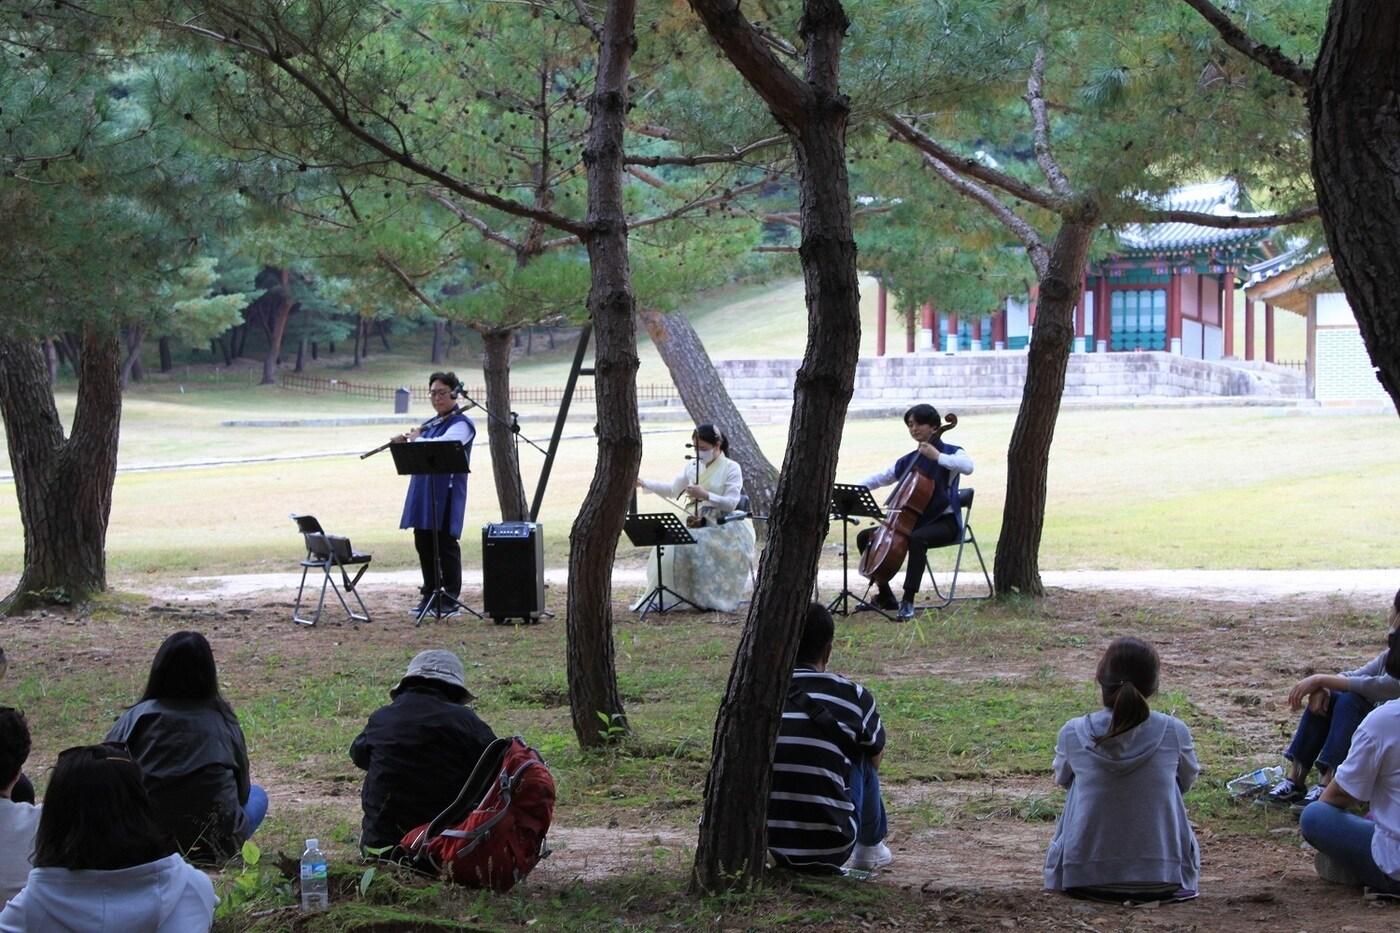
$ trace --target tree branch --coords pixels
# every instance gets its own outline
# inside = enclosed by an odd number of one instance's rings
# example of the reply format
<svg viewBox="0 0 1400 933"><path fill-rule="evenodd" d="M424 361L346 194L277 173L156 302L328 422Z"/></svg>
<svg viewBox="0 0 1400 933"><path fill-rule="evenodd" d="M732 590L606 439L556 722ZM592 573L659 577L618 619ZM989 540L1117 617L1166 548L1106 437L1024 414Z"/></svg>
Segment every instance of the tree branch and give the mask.
<svg viewBox="0 0 1400 933"><path fill-rule="evenodd" d="M1244 216L1220 215L1184 210L1154 210L1148 209L1130 213L1129 223L1185 223L1206 227L1230 229L1258 228L1296 224L1319 216L1319 208L1316 204L1289 212L1276 214Z"/></svg>
<svg viewBox="0 0 1400 933"><path fill-rule="evenodd" d="M991 191L971 179L965 178L950 166L928 153L924 153L924 161L947 183L962 195L981 205L990 212L1022 242L1039 278L1044 276L1048 269L1049 253L1041 237L1030 224L1016 214Z"/></svg>
<svg viewBox="0 0 1400 933"><path fill-rule="evenodd" d="M1266 45L1253 39L1238 26L1222 11L1209 0L1182 0L1198 12L1217 32L1227 44L1264 67L1274 74L1304 89L1310 88L1312 80L1312 70L1288 58L1278 47Z"/></svg>
<svg viewBox="0 0 1400 933"><path fill-rule="evenodd" d="M438 317L446 318L437 304L418 287L410 275L388 256L382 252L377 254L379 261L400 280L408 291Z"/></svg>
<svg viewBox="0 0 1400 933"><path fill-rule="evenodd" d="M397 148L386 143L357 122L340 103L333 99L330 93L278 51L244 43L215 31L160 19L156 24L198 35L211 40L238 47L264 58L280 69L312 95L343 130L364 145L414 173L435 182L465 198L512 215L534 220L554 228L582 237L589 232L586 224L549 211L526 205L476 188L411 156L405 147ZM343 93L346 89L342 86L337 89Z"/></svg>
<svg viewBox="0 0 1400 933"><path fill-rule="evenodd" d="M1032 117L1034 132L1034 146L1037 163L1055 193L1065 199L1072 197L1073 191L1062 169L1051 152L1049 119L1043 94L1043 81L1045 66L1045 52L1041 47L1036 53L1027 85L1026 101Z"/></svg>
<svg viewBox="0 0 1400 933"><path fill-rule="evenodd" d="M930 158L955 171L1002 190L1016 198L1057 213L1065 209L1065 205L1059 197L990 167L973 158L961 156L924 134L903 118L891 113L885 113L884 120L898 136L924 154L926 159Z"/></svg>
<svg viewBox="0 0 1400 933"><path fill-rule="evenodd" d="M430 189L425 192L426 197L441 205L463 222L477 230L484 238L498 243L514 251L519 251L520 244L509 237L489 226L486 222L467 212L459 205L442 193Z"/></svg>
<svg viewBox="0 0 1400 933"><path fill-rule="evenodd" d="M814 103L815 92L811 84L797 77L780 61L762 32L755 28L742 13L737 0L689 0L691 8L704 23L710 35L726 56L747 82L760 96L781 125L790 132L799 132L806 122L806 112Z"/></svg>
<svg viewBox="0 0 1400 933"><path fill-rule="evenodd" d="M602 43L602 32L601 27L588 9L584 0L573 0L573 4L582 24L591 32L595 40Z"/></svg>
<svg viewBox="0 0 1400 933"><path fill-rule="evenodd" d="M707 154L691 156L627 156L624 160L625 164L652 167L671 165L686 166L697 166L709 164L740 161L752 152L787 142L787 136L779 135L759 140L740 147L735 147L728 153Z"/></svg>

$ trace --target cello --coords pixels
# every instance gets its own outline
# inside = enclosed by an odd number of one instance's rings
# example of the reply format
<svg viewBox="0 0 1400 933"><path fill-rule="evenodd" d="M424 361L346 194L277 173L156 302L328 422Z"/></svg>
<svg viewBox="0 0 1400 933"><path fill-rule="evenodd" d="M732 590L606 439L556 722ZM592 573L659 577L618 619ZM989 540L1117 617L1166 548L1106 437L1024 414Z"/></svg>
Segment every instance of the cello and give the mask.
<svg viewBox="0 0 1400 933"><path fill-rule="evenodd" d="M904 564L908 553L909 535L932 498L935 484L932 476L915 469L916 457L898 484L886 504L886 516L875 531L860 561L859 572L874 583L888 583ZM943 424L934 429L926 443L934 443L944 433L957 425L958 419L955 414L947 413Z"/></svg>

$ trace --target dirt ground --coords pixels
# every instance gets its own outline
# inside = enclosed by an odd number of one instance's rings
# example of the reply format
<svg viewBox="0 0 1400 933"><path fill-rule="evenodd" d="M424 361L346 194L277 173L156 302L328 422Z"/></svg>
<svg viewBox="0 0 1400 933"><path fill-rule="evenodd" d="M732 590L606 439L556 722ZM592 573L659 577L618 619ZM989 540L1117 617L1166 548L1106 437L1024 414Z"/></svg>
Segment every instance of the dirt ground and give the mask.
<svg viewBox="0 0 1400 933"><path fill-rule="evenodd" d="M896 862L869 882L918 894L923 905L919 928L1060 930L1377 931L1400 929L1400 904L1366 902L1359 894L1317 880L1292 824L1283 820L1265 836L1198 829L1203 856L1200 898L1190 903L1138 909L1076 901L1041 891L1040 868L1053 823L1021 819L1009 808L913 831L893 822L889 840ZM1380 617L1373 602L1355 605L1340 599L1237 602L1167 599L1146 594L1055 591L1046 604L1060 644L1023 658L997 656L994 662L953 650L888 670L887 675L928 674L951 678L1043 676L1046 670L1082 679L1086 644L1098 645L1115 618L1136 616L1146 605L1166 613L1173 622L1151 629L1170 679L1163 689L1183 692L1253 749L1280 747L1286 688L1311 669L1336 670L1370 657L1376 637L1317 621L1356 611ZM282 657L313 657L327 638L353 638L371 647L403 646L409 637L400 623L311 630L289 624L289 604L282 594L249 594L217 606L197 601L142 600L96 619L76 610L37 613L0 622L0 640L15 666L40 662L52 673L149 664L152 631L195 626L207 634L220 658L250 657L236 648L265 639ZM640 870L684 871L694 848L694 826L639 822L622 813L608 826L572 826L564 804L550 839L554 850L529 879L543 890ZM894 812L927 799L940 802L992 792L1010 799L1048 794L1049 774L1042 780L970 781L886 786ZM262 771L275 811L324 804L357 816L358 788L341 781L286 781ZM243 669L221 660L222 680L258 677L255 655ZM45 768L56 751L38 740L32 761ZM896 921L855 917L855 928L889 928Z"/></svg>

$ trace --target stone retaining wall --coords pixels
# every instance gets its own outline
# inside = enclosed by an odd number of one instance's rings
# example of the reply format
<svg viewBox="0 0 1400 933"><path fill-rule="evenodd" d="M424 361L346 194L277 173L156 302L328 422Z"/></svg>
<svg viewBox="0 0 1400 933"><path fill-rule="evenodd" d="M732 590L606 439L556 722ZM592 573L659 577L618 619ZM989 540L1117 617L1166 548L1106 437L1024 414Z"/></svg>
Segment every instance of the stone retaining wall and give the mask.
<svg viewBox="0 0 1400 933"><path fill-rule="evenodd" d="M1306 394L1303 373L1285 368L1255 363L1241 364L1202 361L1160 352L1075 354L1070 357L1064 394L1069 397L1109 396L1114 397L1257 396L1302 399ZM1024 384L1027 361L1025 352L1005 351L864 359L859 362L855 382L854 401L906 400L916 398L936 398L941 400L1019 398ZM730 396L737 401L792 399L793 378L800 361L792 359L717 360L716 364Z"/></svg>

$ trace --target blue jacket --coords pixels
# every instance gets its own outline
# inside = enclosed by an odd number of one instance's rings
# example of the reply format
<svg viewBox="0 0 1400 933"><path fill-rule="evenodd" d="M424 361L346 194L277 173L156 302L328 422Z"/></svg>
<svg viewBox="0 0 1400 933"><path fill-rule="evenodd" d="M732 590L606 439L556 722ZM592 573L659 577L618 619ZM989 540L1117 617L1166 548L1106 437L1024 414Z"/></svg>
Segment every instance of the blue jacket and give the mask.
<svg viewBox="0 0 1400 933"><path fill-rule="evenodd" d="M438 529L454 538L462 537L467 489L467 473L428 476L419 475L411 476L399 527L426 530ZM459 413L424 431L421 437L432 438L442 436L454 424L465 423L471 438L475 438L475 428L470 419ZM464 445L470 458L471 440ZM437 515L432 514L435 503Z"/></svg>

